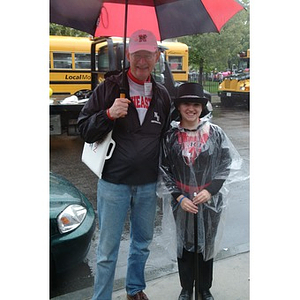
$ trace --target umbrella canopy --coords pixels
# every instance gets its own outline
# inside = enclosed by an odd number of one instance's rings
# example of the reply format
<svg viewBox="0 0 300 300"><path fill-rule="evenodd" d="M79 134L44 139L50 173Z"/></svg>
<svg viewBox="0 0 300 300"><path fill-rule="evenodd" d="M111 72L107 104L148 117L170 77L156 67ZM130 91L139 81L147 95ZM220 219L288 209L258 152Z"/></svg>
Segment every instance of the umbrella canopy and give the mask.
<svg viewBox="0 0 300 300"><path fill-rule="evenodd" d="M74 28L93 35L95 34L96 23L99 17L100 12L102 5L102 0L50 0L50 22Z"/></svg>
<svg viewBox="0 0 300 300"><path fill-rule="evenodd" d="M123 89L125 85L125 65L126 37L130 35L135 31L139 29L144 29L152 31L158 40L208 32L219 32L223 25L233 16L244 7L235 0L50 0L50 22L56 23L78 29L89 33L96 37L123 36L124 40L123 66L122 70L123 76ZM123 91L121 97L124 97Z"/></svg>
<svg viewBox="0 0 300 300"><path fill-rule="evenodd" d="M235 0L147 0L128 0L127 36L129 36L135 31L142 28L152 31L159 40L193 34L209 32L219 32L226 22L244 7ZM125 0L50 0L50 22L72 27L89 33L96 37L101 36L124 36L125 10Z"/></svg>

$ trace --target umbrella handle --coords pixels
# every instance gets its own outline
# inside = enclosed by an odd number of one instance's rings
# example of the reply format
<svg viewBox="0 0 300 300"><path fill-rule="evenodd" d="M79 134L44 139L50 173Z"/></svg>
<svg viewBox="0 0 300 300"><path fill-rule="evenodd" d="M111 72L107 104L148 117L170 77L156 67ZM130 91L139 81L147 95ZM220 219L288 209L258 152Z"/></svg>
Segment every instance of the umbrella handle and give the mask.
<svg viewBox="0 0 300 300"><path fill-rule="evenodd" d="M124 88L122 86L120 89L120 98L126 98L126 93Z"/></svg>

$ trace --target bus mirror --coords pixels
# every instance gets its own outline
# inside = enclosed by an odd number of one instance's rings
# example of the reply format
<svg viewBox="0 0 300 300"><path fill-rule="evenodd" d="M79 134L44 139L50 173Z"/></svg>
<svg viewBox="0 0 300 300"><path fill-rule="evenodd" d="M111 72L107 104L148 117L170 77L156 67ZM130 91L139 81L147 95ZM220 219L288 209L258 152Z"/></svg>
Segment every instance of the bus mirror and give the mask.
<svg viewBox="0 0 300 300"><path fill-rule="evenodd" d="M162 74L165 70L165 58L164 53L161 52L160 54L159 63L161 72Z"/></svg>

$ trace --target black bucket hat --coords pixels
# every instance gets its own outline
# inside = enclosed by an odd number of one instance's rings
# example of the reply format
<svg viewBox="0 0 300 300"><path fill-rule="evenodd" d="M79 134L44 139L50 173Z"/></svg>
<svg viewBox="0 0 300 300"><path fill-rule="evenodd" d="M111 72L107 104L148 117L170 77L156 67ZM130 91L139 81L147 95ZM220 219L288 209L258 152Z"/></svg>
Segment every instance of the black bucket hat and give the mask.
<svg viewBox="0 0 300 300"><path fill-rule="evenodd" d="M177 88L177 96L174 100L174 104L177 109L179 105L179 104L184 102L201 103L204 110L204 108L205 108L208 101L208 100L204 95L203 90L203 86L198 83L190 82L182 84Z"/></svg>

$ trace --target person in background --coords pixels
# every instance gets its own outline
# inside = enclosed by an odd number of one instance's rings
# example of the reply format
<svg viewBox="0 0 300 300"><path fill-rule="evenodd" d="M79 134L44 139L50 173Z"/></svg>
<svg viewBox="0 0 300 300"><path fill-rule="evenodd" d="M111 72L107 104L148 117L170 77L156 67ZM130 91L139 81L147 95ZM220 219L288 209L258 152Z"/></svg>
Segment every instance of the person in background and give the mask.
<svg viewBox="0 0 300 300"><path fill-rule="evenodd" d="M232 153L236 153L240 157L221 128L210 122L210 115L206 107L207 101L203 94L203 87L197 83L185 83L178 87L178 96L173 102L180 115L180 122L173 121L170 128L163 139L161 173L163 182L171 196L171 204L176 225L178 268L182 290L179 296L179 300L188 300L192 299L196 268L198 268L199 279L198 288L203 300L214 300L210 290L213 279L213 263L215 239L224 204L224 196L221 189L231 170L232 162ZM195 248L194 237L194 214L197 214L198 244ZM195 269L195 252L198 256L198 265Z"/></svg>
<svg viewBox="0 0 300 300"><path fill-rule="evenodd" d="M160 55L157 45L157 41L153 33L142 29L135 32L131 35L126 55L131 67L126 73L125 99L120 97L120 87L122 80L122 74L110 76L94 90L92 95L80 113L78 120L79 131L84 141L90 143L100 140L113 129L112 137L116 144L112 157L106 161L101 178L98 182L97 197L97 205L99 221L99 243L97 255L97 269L95 279L93 300L111 300L116 264L123 229L128 210L130 212L130 245L127 269L126 282L127 300L134 299L148 300L147 295L142 291L146 288L144 273L145 265L149 255L149 246L152 240L153 236L156 207L156 187L159 168L159 156L161 140L169 124L169 116L171 104L171 99L166 89L160 84L155 81L151 74Z"/></svg>

